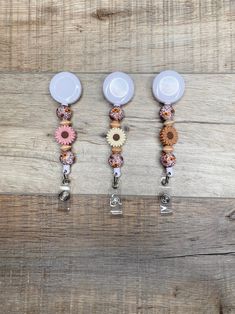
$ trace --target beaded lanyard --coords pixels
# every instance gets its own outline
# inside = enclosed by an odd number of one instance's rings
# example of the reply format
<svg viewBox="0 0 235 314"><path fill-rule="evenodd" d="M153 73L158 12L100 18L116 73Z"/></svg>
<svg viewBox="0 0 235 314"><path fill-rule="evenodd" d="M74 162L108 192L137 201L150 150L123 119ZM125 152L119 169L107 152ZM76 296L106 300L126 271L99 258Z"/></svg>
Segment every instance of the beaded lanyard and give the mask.
<svg viewBox="0 0 235 314"><path fill-rule="evenodd" d="M152 88L154 97L159 101L162 106L159 113L160 117L163 122L163 127L160 132L160 140L163 146L163 147L160 159L161 163L164 167L165 173L164 177L162 177L161 182L163 190L160 196L160 208L161 214L172 214L171 203L171 198L168 185L169 184L169 180L173 175L173 167L176 162L176 158L173 152L174 150L173 146L177 143L178 139L178 135L177 131L174 126L174 117L175 111L173 106L176 102L180 100L184 93L185 88L185 84L183 79L181 75L174 71L162 71L159 75L155 77Z"/></svg>
<svg viewBox="0 0 235 314"><path fill-rule="evenodd" d="M134 84L131 78L126 74L122 72L114 72L107 76L103 84L103 92L105 97L113 106L109 113L109 118L111 119L110 126L111 128L108 132L106 137L107 141L112 148L112 152L108 160L109 165L113 168L113 176L112 191L110 199L110 211L112 215L122 215L122 204L120 196L118 194L117 190L119 187L119 182L121 174L121 168L124 161L122 155L122 147L126 140L126 136L125 132L121 128L121 122L125 116L122 106L130 101L134 95Z"/></svg>
<svg viewBox="0 0 235 314"><path fill-rule="evenodd" d="M61 151L59 159L63 166L62 169L62 183L60 187L61 191L58 196L60 200L64 202L69 200L70 196L70 182L69 175L71 171L71 166L75 161L75 155L72 151L72 144L76 138L76 132L71 126L72 111L70 105L76 102L80 98L82 91L82 87L79 79L73 74L69 72L60 72L53 77L50 83L50 92L53 99L61 104L56 111L57 116L60 120L60 126L56 129L55 134L55 139L60 146Z"/></svg>

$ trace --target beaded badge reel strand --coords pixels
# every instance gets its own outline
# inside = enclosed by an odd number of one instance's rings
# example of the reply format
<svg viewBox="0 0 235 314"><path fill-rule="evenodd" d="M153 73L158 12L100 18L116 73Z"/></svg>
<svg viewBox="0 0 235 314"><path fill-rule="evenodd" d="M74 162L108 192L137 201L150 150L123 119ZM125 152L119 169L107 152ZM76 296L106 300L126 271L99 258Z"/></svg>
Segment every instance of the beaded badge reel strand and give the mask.
<svg viewBox="0 0 235 314"><path fill-rule="evenodd" d="M62 72L55 75L52 79L50 83L50 91L52 98L61 104L56 110L56 114L60 121L60 126L56 129L55 134L55 139L60 146L60 150L61 150L59 159L62 165L62 183L60 187L59 199L64 202L70 199L70 182L69 175L71 171L71 166L75 161L75 155L72 150L72 145L76 138L76 133L72 126L71 117L72 119L72 111L70 105L74 103L79 99L81 95L82 89L80 81L74 74L67 72Z"/></svg>
<svg viewBox="0 0 235 314"><path fill-rule="evenodd" d="M161 106L159 114L161 119L163 123L163 127L160 132L160 140L163 146L161 155L160 160L165 170L165 176L161 179L161 183L163 187L167 187L169 183L169 179L173 176L173 168L176 163L176 158L174 154L174 146L178 140L178 134L176 129L174 126L174 118L175 110L173 106L176 102L180 100L184 93L185 88L185 84L183 78L177 72L173 71L163 71L157 76L155 78L153 82L153 94L156 99L160 102ZM160 196L160 208L161 214L172 214L171 203L171 197L169 192L164 191Z"/></svg>
<svg viewBox="0 0 235 314"><path fill-rule="evenodd" d="M105 97L113 106L109 113L109 117L111 121L110 124L111 129L108 132L106 138L108 143L111 147L111 154L108 160L109 165L113 168L113 182L112 187L113 191L110 198L110 206L112 215L122 215L122 204L120 196L117 194L117 190L119 187L119 180L121 176L121 167L123 166L124 160L122 154L122 147L126 140L126 135L121 126L121 121L124 119L125 115L124 111L122 107L123 105L128 103L132 98L134 94L134 84L131 78L127 74L120 72L114 72L107 76L104 82L103 87L103 92Z"/></svg>

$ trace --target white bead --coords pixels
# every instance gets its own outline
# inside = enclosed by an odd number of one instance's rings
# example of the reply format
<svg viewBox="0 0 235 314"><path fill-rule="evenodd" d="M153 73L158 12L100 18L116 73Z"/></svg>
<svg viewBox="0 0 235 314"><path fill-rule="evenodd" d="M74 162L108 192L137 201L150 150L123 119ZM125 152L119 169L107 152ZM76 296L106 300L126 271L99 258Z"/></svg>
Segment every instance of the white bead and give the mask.
<svg viewBox="0 0 235 314"><path fill-rule="evenodd" d="M121 169L119 168L114 168L113 170L114 176L119 177L121 176Z"/></svg>
<svg viewBox="0 0 235 314"><path fill-rule="evenodd" d="M170 177L172 177L174 174L173 167L167 167L166 170L166 174Z"/></svg>
<svg viewBox="0 0 235 314"><path fill-rule="evenodd" d="M71 169L70 165L63 165L63 173L68 175L69 174L70 174Z"/></svg>

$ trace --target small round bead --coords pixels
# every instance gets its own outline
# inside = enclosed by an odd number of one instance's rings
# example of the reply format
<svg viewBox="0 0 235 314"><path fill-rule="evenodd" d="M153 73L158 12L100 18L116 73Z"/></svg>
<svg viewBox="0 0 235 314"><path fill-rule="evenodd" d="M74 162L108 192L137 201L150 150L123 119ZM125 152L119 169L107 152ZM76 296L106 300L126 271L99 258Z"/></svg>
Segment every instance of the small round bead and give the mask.
<svg viewBox="0 0 235 314"><path fill-rule="evenodd" d="M110 124L111 128L119 128L120 126L120 122L115 120L112 120Z"/></svg>
<svg viewBox="0 0 235 314"><path fill-rule="evenodd" d="M123 164L124 161L122 156L119 154L111 154L108 160L109 163L111 167L116 168L120 168Z"/></svg>
<svg viewBox="0 0 235 314"><path fill-rule="evenodd" d="M70 125L73 123L71 121L67 120L62 120L60 123L60 125Z"/></svg>
<svg viewBox="0 0 235 314"><path fill-rule="evenodd" d="M73 146L67 145L63 145L59 148L63 151L69 151L72 147Z"/></svg>
<svg viewBox="0 0 235 314"><path fill-rule="evenodd" d="M173 126L175 122L176 121L171 120L168 120L164 121L163 125L166 126Z"/></svg>
<svg viewBox="0 0 235 314"><path fill-rule="evenodd" d="M171 146L164 146L163 148L163 152L168 153L172 153L174 150L175 149Z"/></svg>
<svg viewBox="0 0 235 314"><path fill-rule="evenodd" d="M70 120L72 116L72 112L69 106L66 106L62 105L58 107L56 111L56 113L59 119Z"/></svg>
<svg viewBox="0 0 235 314"><path fill-rule="evenodd" d="M122 148L120 147L112 147L112 152L113 154L117 154L122 152Z"/></svg>
<svg viewBox="0 0 235 314"><path fill-rule="evenodd" d="M161 162L164 167L170 167L174 166L176 162L176 158L174 154L172 153L168 153L162 152L161 158Z"/></svg>
<svg viewBox="0 0 235 314"><path fill-rule="evenodd" d="M75 160L75 156L72 151L63 151L65 152L61 152L60 159L61 163L65 165L71 165L73 164Z"/></svg>
<svg viewBox="0 0 235 314"><path fill-rule="evenodd" d="M163 106L162 106L159 113L161 118L164 120L172 120L174 116L175 111L171 105L165 105Z"/></svg>
<svg viewBox="0 0 235 314"><path fill-rule="evenodd" d="M114 107L110 110L109 115L110 119L117 121L121 121L125 116L124 111L121 107L114 106L116 107Z"/></svg>

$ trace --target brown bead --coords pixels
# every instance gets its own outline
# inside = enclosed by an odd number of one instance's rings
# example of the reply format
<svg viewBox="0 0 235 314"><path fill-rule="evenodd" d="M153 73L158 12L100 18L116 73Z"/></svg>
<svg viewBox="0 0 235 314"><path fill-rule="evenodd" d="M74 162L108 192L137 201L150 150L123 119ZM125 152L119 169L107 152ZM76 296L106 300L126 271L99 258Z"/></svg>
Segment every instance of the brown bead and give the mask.
<svg viewBox="0 0 235 314"><path fill-rule="evenodd" d="M120 147L113 147L112 150L113 155L114 154L121 153L122 152L122 148Z"/></svg>
<svg viewBox="0 0 235 314"><path fill-rule="evenodd" d="M110 124L111 128L119 128L120 126L120 122L118 121L113 120L113 122L112 120Z"/></svg>
<svg viewBox="0 0 235 314"><path fill-rule="evenodd" d="M160 139L164 147L165 146L171 146L177 143L178 139L178 135L176 129L174 127L170 126L164 126L160 132Z"/></svg>
<svg viewBox="0 0 235 314"><path fill-rule="evenodd" d="M60 147L62 151L69 151L71 148L71 146L69 145L64 145Z"/></svg>
<svg viewBox="0 0 235 314"><path fill-rule="evenodd" d="M175 122L172 120L168 120L164 122L164 126L173 126Z"/></svg>
<svg viewBox="0 0 235 314"><path fill-rule="evenodd" d="M174 148L171 146L165 146L164 145L163 150L165 153L170 153L174 151Z"/></svg>
<svg viewBox="0 0 235 314"><path fill-rule="evenodd" d="M63 120L59 123L62 125L71 125L72 124L71 121L67 120Z"/></svg>

